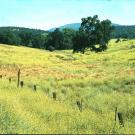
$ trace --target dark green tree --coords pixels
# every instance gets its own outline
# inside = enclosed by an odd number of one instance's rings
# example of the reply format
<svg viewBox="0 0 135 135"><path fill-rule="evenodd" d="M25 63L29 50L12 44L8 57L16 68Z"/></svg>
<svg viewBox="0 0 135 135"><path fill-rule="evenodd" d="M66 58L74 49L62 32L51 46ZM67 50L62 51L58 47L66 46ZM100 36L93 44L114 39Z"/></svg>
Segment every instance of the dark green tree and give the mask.
<svg viewBox="0 0 135 135"><path fill-rule="evenodd" d="M62 30L64 31L62 31L64 35L64 39L63 44L64 49L72 49L73 48L73 44L72 40L75 35L76 31L72 29L66 28L64 29Z"/></svg>
<svg viewBox="0 0 135 135"><path fill-rule="evenodd" d="M113 29L112 24L111 26L111 22L110 20L106 20L102 21L99 20L97 15L96 15L92 17L82 18L82 21L81 26L79 30L79 34L77 34L79 39L80 35L84 35L82 36L81 37L81 41L84 43L80 45L82 46L83 47L79 47L81 46L79 45L74 41L74 48L72 48L76 50L73 50L74 52L78 50L79 48L84 48L82 50L84 51L82 51L83 53L86 48L90 48L91 51L100 52L106 50L107 48L108 43L111 37L111 33Z"/></svg>
<svg viewBox="0 0 135 135"><path fill-rule="evenodd" d="M32 47L35 48L45 49L45 36L39 34L34 36L33 36L32 40L31 44L32 42Z"/></svg>
<svg viewBox="0 0 135 135"><path fill-rule="evenodd" d="M54 50L60 50L64 49L64 43L63 45L64 37L64 36L62 32L57 28L54 32L50 32L47 37L46 45L46 49L48 49L50 45L51 46L54 48L56 49Z"/></svg>
<svg viewBox="0 0 135 135"><path fill-rule="evenodd" d="M9 30L5 30L5 31L0 32L0 43L12 45L18 45L22 42L21 41L20 37L16 34Z"/></svg>
<svg viewBox="0 0 135 135"><path fill-rule="evenodd" d="M78 31L77 31L72 40L73 44L73 53L77 52L81 52L84 53L87 46L88 46L88 42L89 42L86 34L82 32Z"/></svg>
<svg viewBox="0 0 135 135"><path fill-rule="evenodd" d="M19 34L18 34L21 39L21 44L27 46L29 46L30 42L31 43L33 35L33 33L25 30L21 30L23 31L19 32Z"/></svg>

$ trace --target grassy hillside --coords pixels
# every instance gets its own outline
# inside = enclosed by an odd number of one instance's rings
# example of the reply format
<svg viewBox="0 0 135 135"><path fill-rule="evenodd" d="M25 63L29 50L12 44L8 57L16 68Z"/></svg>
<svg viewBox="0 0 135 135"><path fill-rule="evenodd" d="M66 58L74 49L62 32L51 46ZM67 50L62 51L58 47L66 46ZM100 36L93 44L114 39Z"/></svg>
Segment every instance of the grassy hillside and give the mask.
<svg viewBox="0 0 135 135"><path fill-rule="evenodd" d="M116 44L113 39L109 44L109 48L106 52L95 54L96 53L87 52L84 54L74 54L70 51L61 51L51 52L23 47L17 47L5 45L0 45L0 75L2 75L2 79L0 79L0 133L66 133L117 133L124 134L130 133L135 134L135 49L133 45L135 45L135 40L125 41ZM122 112L124 123L124 127L120 126L118 119L115 123L115 108L118 107L118 112ZM24 88L17 88L17 72L19 67L21 70L21 78L24 82ZM82 100L82 113L79 109L76 102ZM56 101L52 97L52 93L56 91ZM33 91L33 85L37 85L37 91ZM11 83L7 80L11 77Z"/></svg>

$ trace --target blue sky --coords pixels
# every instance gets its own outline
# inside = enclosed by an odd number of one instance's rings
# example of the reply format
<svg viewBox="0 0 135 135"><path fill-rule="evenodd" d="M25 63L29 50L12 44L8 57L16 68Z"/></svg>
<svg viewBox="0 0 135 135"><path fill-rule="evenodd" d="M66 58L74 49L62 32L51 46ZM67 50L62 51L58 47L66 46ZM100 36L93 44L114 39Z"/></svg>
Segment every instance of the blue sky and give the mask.
<svg viewBox="0 0 135 135"><path fill-rule="evenodd" d="M135 25L135 0L0 0L0 26L18 26L25 27L42 29L46 30L51 28L53 27L57 27L66 24L72 23L81 22L81 18L94 15L97 14L101 20L105 19L109 19L114 23L116 23L126 25Z"/></svg>

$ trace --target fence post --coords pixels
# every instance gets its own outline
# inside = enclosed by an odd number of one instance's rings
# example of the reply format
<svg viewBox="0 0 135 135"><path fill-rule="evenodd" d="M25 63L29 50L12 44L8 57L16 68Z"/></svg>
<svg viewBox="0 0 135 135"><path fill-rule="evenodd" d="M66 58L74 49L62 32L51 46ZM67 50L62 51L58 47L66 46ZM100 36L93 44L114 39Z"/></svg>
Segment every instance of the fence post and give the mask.
<svg viewBox="0 0 135 135"><path fill-rule="evenodd" d="M115 123L117 120L117 106L115 109Z"/></svg>
<svg viewBox="0 0 135 135"><path fill-rule="evenodd" d="M56 92L53 92L53 99L56 100Z"/></svg>
<svg viewBox="0 0 135 135"><path fill-rule="evenodd" d="M19 89L20 81L20 68L18 71L18 79L17 86Z"/></svg>
<svg viewBox="0 0 135 135"><path fill-rule="evenodd" d="M11 83L11 78L9 78L9 83Z"/></svg>
<svg viewBox="0 0 135 135"><path fill-rule="evenodd" d="M38 90L37 89L36 85L34 85L34 91Z"/></svg>
<svg viewBox="0 0 135 135"><path fill-rule="evenodd" d="M82 112L82 98L81 101L76 101L76 103L80 111Z"/></svg>
<svg viewBox="0 0 135 135"><path fill-rule="evenodd" d="M22 81L20 81L20 86L23 87L24 86L24 82Z"/></svg>
<svg viewBox="0 0 135 135"><path fill-rule="evenodd" d="M124 126L123 116L121 112L118 112L118 115L119 123L123 128Z"/></svg>

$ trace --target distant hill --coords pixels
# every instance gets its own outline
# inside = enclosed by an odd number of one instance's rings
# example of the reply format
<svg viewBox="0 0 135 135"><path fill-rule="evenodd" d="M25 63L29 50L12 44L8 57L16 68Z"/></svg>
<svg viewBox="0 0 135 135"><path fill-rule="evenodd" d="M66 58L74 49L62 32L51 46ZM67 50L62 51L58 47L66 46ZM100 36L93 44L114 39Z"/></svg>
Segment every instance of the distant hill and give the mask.
<svg viewBox="0 0 135 135"><path fill-rule="evenodd" d="M32 33L41 34L48 33L48 31L37 29L28 28L22 27L13 27L10 26L6 27L0 27L0 31L4 31L7 30L5 31L9 30L13 32L14 33L16 33L22 31L26 31Z"/></svg>
<svg viewBox="0 0 135 135"><path fill-rule="evenodd" d="M120 26L115 26L115 29L112 36L115 38L123 37L124 38L128 38L132 39L135 38L135 25L118 25Z"/></svg>
<svg viewBox="0 0 135 135"><path fill-rule="evenodd" d="M125 38L127 37L130 38L135 38L135 25L121 25L113 23L113 25L115 28L114 33L113 31L112 38L126 37ZM61 31L62 30L66 28L74 29L75 30L79 30L79 29L81 25L81 23L70 23L72 24L68 24L58 27ZM51 32L55 30L57 28L53 28L49 30L47 30Z"/></svg>
<svg viewBox="0 0 135 135"><path fill-rule="evenodd" d="M126 37L131 38L135 38L135 25L121 25L113 23L113 25L115 28L115 29L112 35L112 38ZM21 27L0 27L0 32L7 30L9 30L13 32L13 33L17 33L25 31L26 32L36 34L40 34L45 35L49 33L47 32L51 32L55 30L57 28L53 28L47 31L38 29L33 29ZM72 24L67 24L59 27L57 27L61 29L59 30L63 30L64 28L68 28L76 30L80 30L79 29L81 25L81 23L70 23Z"/></svg>
<svg viewBox="0 0 135 135"><path fill-rule="evenodd" d="M61 29L59 30L62 30L66 28L75 29L73 30L78 30L80 28L81 24L82 23L70 23L72 24L67 24L59 27L57 27ZM52 31L51 32L55 30L57 28L53 28L48 31Z"/></svg>
<svg viewBox="0 0 135 135"><path fill-rule="evenodd" d="M81 25L81 23L70 23L72 24L67 24L59 27L57 27L61 29L59 30L62 30L66 28L74 29L75 30L79 30L79 29ZM53 28L48 31L53 31L57 28ZM121 26L118 24L112 24L115 26Z"/></svg>
<svg viewBox="0 0 135 135"><path fill-rule="evenodd" d="M48 33L47 31L37 29L33 29L20 27L0 27L0 43L2 44L17 45L22 45L31 47L36 48L44 48L45 40L46 37Z"/></svg>

